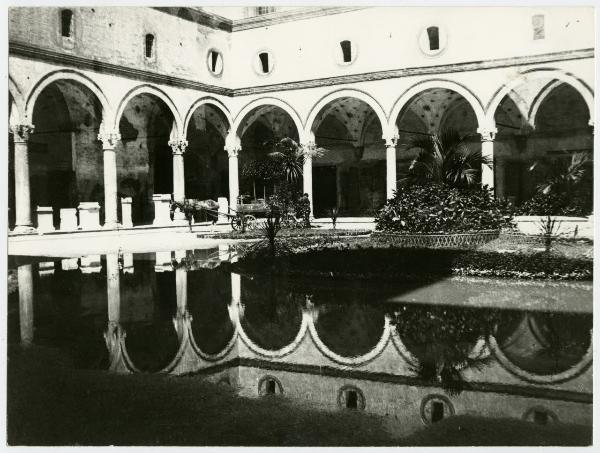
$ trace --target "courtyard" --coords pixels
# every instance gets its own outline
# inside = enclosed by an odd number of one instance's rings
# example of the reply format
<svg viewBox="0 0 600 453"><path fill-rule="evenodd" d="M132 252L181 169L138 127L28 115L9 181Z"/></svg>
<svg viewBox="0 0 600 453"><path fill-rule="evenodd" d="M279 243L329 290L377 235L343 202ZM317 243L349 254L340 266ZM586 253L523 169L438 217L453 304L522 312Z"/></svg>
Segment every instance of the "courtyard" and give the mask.
<svg viewBox="0 0 600 453"><path fill-rule="evenodd" d="M7 391L7 441L8 445L231 446L587 446L592 444L593 381L592 356L594 221L593 197L594 25L592 8L451 8L432 14L427 7L61 7L9 8ZM473 45L473 36L496 36L487 46Z"/></svg>

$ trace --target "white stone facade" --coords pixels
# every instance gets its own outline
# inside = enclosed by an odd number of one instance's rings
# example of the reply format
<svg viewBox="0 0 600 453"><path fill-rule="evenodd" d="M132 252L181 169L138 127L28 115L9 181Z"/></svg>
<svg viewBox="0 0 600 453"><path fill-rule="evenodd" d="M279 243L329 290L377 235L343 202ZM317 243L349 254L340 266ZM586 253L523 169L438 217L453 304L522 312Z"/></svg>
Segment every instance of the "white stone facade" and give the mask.
<svg viewBox="0 0 600 453"><path fill-rule="evenodd" d="M269 194L270 186L254 186L243 179L245 160L264 128L275 138L289 135L306 148L323 147L328 152L305 162L303 188L317 211L334 204L350 216L371 213L392 194L411 156L410 137L452 126L467 134L495 162L494 169L482 168L482 182L495 187L497 196L519 198L532 189L523 166L538 155L564 155L593 146L594 102L594 16L592 7L454 8L433 11L426 7L356 7L300 8L257 18L233 20L186 8L99 7L73 9L72 36L64 37L59 29L59 8L11 8L9 14L9 83L13 189L9 202L16 231L32 231L32 206L47 206L57 210L76 207L81 201L101 203L101 222L108 229L130 224L119 215L118 199L130 197L133 225L155 223L152 195L170 193L174 200L228 197L231 208L237 204L237 195L255 192L255 198ZM218 52L222 71L215 75L206 61L211 49ZM43 108L59 97L64 112L51 119ZM142 36L149 33L155 36L152 58L145 57ZM557 105L565 105L575 119L551 116ZM61 124L78 124L77 132L60 133ZM267 73L261 73L260 53L268 53ZM543 15L543 32L533 26L532 17ZM46 140L43 135L58 127L59 133ZM55 179L69 177L71 182L56 186ZM349 42L348 62L340 43ZM556 132L555 122L566 124L567 130ZM435 43L427 36L435 28Z"/></svg>

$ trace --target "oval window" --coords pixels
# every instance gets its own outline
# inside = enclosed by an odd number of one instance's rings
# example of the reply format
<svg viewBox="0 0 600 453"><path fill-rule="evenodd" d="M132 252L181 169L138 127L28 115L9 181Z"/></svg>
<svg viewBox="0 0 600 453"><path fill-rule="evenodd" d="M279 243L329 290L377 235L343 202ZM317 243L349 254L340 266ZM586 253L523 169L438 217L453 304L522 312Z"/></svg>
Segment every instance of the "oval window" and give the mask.
<svg viewBox="0 0 600 453"><path fill-rule="evenodd" d="M210 73L216 76L220 76L223 71L223 58L221 52L215 49L210 49L207 55L207 65Z"/></svg>
<svg viewBox="0 0 600 453"><path fill-rule="evenodd" d="M258 52L255 58L254 63L254 71L260 75L266 75L272 72L274 65L274 59L272 53L266 50Z"/></svg>
<svg viewBox="0 0 600 453"><path fill-rule="evenodd" d="M357 54L357 46L355 42L347 39L340 41L337 45L335 54L337 63L341 65L348 65L354 62L356 58Z"/></svg>
<svg viewBox="0 0 600 453"><path fill-rule="evenodd" d="M444 28L438 25L430 25L423 29L419 37L419 45L423 53L429 56L435 56L440 54L445 50L447 42L447 36Z"/></svg>

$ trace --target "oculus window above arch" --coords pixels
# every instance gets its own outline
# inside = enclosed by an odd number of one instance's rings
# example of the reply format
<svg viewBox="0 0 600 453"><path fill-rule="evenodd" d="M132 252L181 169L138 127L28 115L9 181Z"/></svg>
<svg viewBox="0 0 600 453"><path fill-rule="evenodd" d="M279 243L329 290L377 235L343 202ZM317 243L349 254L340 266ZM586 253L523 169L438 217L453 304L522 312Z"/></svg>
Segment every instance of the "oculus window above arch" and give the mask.
<svg viewBox="0 0 600 453"><path fill-rule="evenodd" d="M208 51L207 56L207 66L210 73L215 76L221 76L224 66L222 53L218 50L213 48Z"/></svg>
<svg viewBox="0 0 600 453"><path fill-rule="evenodd" d="M266 75L270 74L273 70L274 66L274 58L272 52L266 50L262 50L256 53L253 63L253 67L256 73L260 75Z"/></svg>
<svg viewBox="0 0 600 453"><path fill-rule="evenodd" d="M358 47L355 41L348 39L343 39L336 43L334 47L334 57L336 61L339 65L349 65L353 63L356 59L357 55Z"/></svg>
<svg viewBox="0 0 600 453"><path fill-rule="evenodd" d="M436 56L441 54L446 49L447 43L447 34L445 28L439 25L433 24L423 28L419 36L419 47L424 54L428 56Z"/></svg>

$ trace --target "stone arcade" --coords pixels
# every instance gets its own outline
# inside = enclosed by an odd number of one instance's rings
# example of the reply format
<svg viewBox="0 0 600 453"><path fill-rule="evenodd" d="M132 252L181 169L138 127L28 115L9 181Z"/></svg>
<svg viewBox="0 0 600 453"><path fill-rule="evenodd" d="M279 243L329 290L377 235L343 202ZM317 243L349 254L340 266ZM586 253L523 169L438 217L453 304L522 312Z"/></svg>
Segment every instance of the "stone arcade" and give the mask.
<svg viewBox="0 0 600 453"><path fill-rule="evenodd" d="M305 160L302 189L309 194L315 217L324 216L328 208L338 206L342 216L371 216L390 197L415 153L410 144L413 137L453 127L494 160L494 169L482 168L482 182L494 187L497 196L519 202L531 195L537 183L526 172L532 161L542 156L568 159L572 153L593 148L594 17L592 8L456 8L437 13L426 7L387 8L337 7L266 8L267 14L241 16L253 8L183 8L109 7L37 8L17 7L9 10L9 227L17 232L128 227L132 225L170 225L183 219L164 215L170 200L227 198L234 206L240 194L270 195L273 188L254 184L243 176L243 166L266 151L263 143L289 136L307 150L319 147L326 151Z"/></svg>

